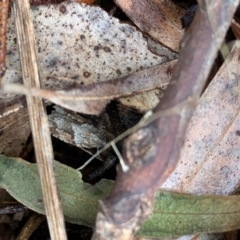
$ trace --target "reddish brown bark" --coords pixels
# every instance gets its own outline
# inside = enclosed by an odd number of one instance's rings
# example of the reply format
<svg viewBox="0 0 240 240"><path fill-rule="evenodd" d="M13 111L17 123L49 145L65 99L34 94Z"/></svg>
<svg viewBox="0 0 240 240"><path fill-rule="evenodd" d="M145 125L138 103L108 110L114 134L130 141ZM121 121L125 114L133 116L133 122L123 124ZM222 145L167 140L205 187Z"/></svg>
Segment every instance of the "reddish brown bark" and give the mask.
<svg viewBox="0 0 240 240"><path fill-rule="evenodd" d="M159 186L174 169L178 160L188 122L192 115L205 83L218 50L230 25L232 17L239 2L231 0L227 1L221 0L215 1L199 1L199 8L196 13L194 20L184 37L181 46L180 58L174 70L171 82L161 102L154 111L155 113L168 111L168 114L164 115L146 127L131 135L127 140L125 146L125 156L126 164L130 167L129 171L125 173L120 170L118 174L116 183L108 198L100 204L100 209L97 219L97 226L94 239L131 239L140 226L141 222L149 216L153 202L154 195Z"/></svg>
<svg viewBox="0 0 240 240"><path fill-rule="evenodd" d="M5 61L6 53L6 38L7 26L7 22L9 6L9 0L0 0L0 79L2 78L6 70L6 65ZM1 84L1 80L0 82Z"/></svg>
<svg viewBox="0 0 240 240"><path fill-rule="evenodd" d="M239 41L240 37L240 24L233 19L231 24L231 28L237 40L238 39Z"/></svg>

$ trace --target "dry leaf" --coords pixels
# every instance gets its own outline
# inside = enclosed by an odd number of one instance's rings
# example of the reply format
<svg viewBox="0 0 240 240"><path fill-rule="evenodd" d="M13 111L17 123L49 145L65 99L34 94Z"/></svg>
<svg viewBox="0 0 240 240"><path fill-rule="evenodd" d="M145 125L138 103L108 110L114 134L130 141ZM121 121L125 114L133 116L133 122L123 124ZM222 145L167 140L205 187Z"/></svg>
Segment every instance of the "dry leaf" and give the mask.
<svg viewBox="0 0 240 240"><path fill-rule="evenodd" d="M0 117L0 153L6 155L6 156L17 157L21 152L30 134L30 126L29 121L28 112L26 108L21 108L23 109L20 109L16 112L12 112L6 115L7 116Z"/></svg>
<svg viewBox="0 0 240 240"><path fill-rule="evenodd" d="M177 61L172 61L167 63L132 74L118 79L92 84L85 86L80 87L76 87L70 90L60 91L49 91L41 89L28 89L22 86L18 85L9 85L7 84L3 85L3 90L9 92L24 93L31 96L36 96L44 98L54 103L71 110L83 113L90 114L100 114L101 112L108 102L110 100L121 97L134 95L141 92L147 92L168 85L172 72L174 66ZM135 104L134 107L144 111L139 104ZM149 99L145 101L143 106L148 105ZM151 99L152 91L149 95L150 100ZM124 101L130 101L128 99Z"/></svg>
<svg viewBox="0 0 240 240"><path fill-rule="evenodd" d="M147 48L147 43L140 32L133 27L126 24L121 24L117 19L109 17L107 13L96 7L91 7L75 3L64 4L38 7L33 7L33 18L35 22L35 28L37 48L37 53L42 81L42 87L49 89L69 89L74 87L108 80L130 74L135 72L161 63L167 59L171 59L166 50L161 57L151 53ZM12 16L8 19L8 35L7 70L2 83L22 83L22 78L20 68L19 56L17 47L14 20ZM145 111L153 107L158 103L160 90L155 90L144 94L140 94L135 97L131 97L121 100L128 105L136 105L139 110ZM1 94L0 105L0 114L6 116L12 112L16 112L27 105L24 96L8 94ZM4 142L8 142L5 137L8 132L6 129L5 135L0 138ZM170 78L170 69L165 77ZM8 125L16 123L8 120ZM7 154L2 145L1 151ZM14 119L20 119L24 116L21 115ZM79 18L85 21L78 21ZM24 142L19 140L19 144ZM19 147L17 152L21 151ZM20 127L18 131L22 131ZM20 134L16 133L15 136Z"/></svg>
<svg viewBox="0 0 240 240"><path fill-rule="evenodd" d="M36 49L39 67L40 76L43 81L43 87L50 89L68 89L71 87L110 80L130 74L140 70L161 64L167 59L164 56L160 57L148 50L146 41L142 34L133 27L129 25L120 23L117 19L110 17L106 12L99 8L76 3L64 3L57 5L32 7L32 15L34 23L36 40ZM13 23L13 17L10 17L8 27L8 36L7 71L2 83L9 83L9 81L16 83L21 82L20 65L18 52L16 42L15 27ZM147 101L148 105L147 107L144 101L150 96L142 97L143 112L144 110L155 107L159 99L153 91L152 101ZM0 106L5 105L5 100Z"/></svg>
<svg viewBox="0 0 240 240"><path fill-rule="evenodd" d="M238 22L233 19L231 24L231 28L237 40L238 39L239 41L240 37L240 26Z"/></svg>
<svg viewBox="0 0 240 240"><path fill-rule="evenodd" d="M184 10L176 5L171 1L149 0L114 0L129 17L142 31L147 33L153 38L158 41L165 46L177 52L179 47L179 44L184 32L182 28L181 19L184 14Z"/></svg>
<svg viewBox="0 0 240 240"><path fill-rule="evenodd" d="M175 170L167 180L161 187L181 192L185 192L197 194L221 194L225 195L233 193L238 189L240 182L239 168L240 150L240 102L239 79L240 74L239 61L240 48L238 42L227 59L214 78L201 98L197 109L189 125L185 142L178 165Z"/></svg>

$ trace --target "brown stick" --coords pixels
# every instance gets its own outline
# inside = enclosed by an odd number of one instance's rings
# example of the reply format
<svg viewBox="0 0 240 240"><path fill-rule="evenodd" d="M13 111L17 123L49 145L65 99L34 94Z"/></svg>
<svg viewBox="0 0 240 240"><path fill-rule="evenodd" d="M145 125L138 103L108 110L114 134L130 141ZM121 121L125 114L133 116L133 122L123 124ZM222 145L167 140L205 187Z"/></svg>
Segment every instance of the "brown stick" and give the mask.
<svg viewBox="0 0 240 240"><path fill-rule="evenodd" d="M239 1L235 0L221 0L213 1L208 0L204 1L199 1L199 8L192 24L185 35L181 45L180 59L174 71L171 82L161 102L154 111L156 113L175 108L176 111L164 116L130 136L126 141L125 158L127 164L131 169L127 172L119 171L116 183L108 198L100 204L100 209L97 218L97 224L95 233L93 239L131 239L139 228L142 221L150 215L153 202L154 195L159 185L163 182L176 166L184 139L186 128L196 106L206 80L218 50L230 25L234 13ZM181 102L184 107L177 107Z"/></svg>
<svg viewBox="0 0 240 240"><path fill-rule="evenodd" d="M3 76L6 70L6 64L5 60L6 56L6 38L7 26L7 22L9 6L9 0L0 0L0 85L1 83L1 79Z"/></svg>
<svg viewBox="0 0 240 240"><path fill-rule="evenodd" d="M27 101L31 126L37 162L42 187L44 204L50 232L51 239L56 240L66 240L67 238L65 230L64 220L61 205L58 197L56 180L55 178L53 164L53 153L47 117L45 111L42 100L34 97L28 96ZM29 0L13 0L13 10L15 17L15 21L18 41L23 79L24 83L26 87L35 87L39 88L40 86L35 50L34 34L32 21L30 17Z"/></svg>
<svg viewBox="0 0 240 240"><path fill-rule="evenodd" d="M40 224L47 218L43 215L41 215L37 213L34 213L28 220L25 224L23 228L21 230L16 239L17 240L28 240L36 229L40 226Z"/></svg>

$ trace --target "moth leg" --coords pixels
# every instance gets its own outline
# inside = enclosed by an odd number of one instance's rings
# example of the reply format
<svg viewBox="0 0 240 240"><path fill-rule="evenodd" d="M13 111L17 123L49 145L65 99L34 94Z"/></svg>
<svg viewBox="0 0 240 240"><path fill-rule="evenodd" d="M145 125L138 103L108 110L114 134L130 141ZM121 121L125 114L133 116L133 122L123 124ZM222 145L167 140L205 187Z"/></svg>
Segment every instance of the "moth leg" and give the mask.
<svg viewBox="0 0 240 240"><path fill-rule="evenodd" d="M91 182L103 176L104 173L109 169L113 167L118 163L118 159L116 155L111 151L111 153L108 158L104 161L102 165L93 171L93 172L86 176L83 176L83 181L87 182Z"/></svg>
<svg viewBox="0 0 240 240"><path fill-rule="evenodd" d="M119 135L126 130L126 127L122 122L120 118L117 106L118 105L116 101L111 101L108 105L106 109L106 111L108 114L113 131L115 137ZM119 162L118 158L113 150L111 150L109 155L106 159L101 166L96 169L91 173L87 176L84 176L83 179L84 181L89 182L93 181L103 176L104 173L109 169L115 166ZM116 145L120 152L121 154L122 150L122 140L116 144Z"/></svg>

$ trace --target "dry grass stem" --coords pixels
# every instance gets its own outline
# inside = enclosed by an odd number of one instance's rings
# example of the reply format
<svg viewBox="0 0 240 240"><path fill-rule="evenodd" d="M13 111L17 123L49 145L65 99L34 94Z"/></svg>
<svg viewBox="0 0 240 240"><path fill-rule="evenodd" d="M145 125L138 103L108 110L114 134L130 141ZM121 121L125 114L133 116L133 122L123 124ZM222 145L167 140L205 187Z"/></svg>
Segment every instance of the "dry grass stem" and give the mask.
<svg viewBox="0 0 240 240"><path fill-rule="evenodd" d="M31 126L34 143L35 151L38 167L42 188L46 214L50 231L51 239L56 240L63 240L67 239L65 230L64 219L60 202L58 197L56 180L54 175L53 158L53 153L47 117L45 111L42 100L38 98L27 96L27 101ZM14 11L18 41L21 63L23 80L26 87L33 87L40 88L40 84L36 59L35 50L34 34L32 22L30 17L29 0L17 0L13 2L13 13Z"/></svg>

